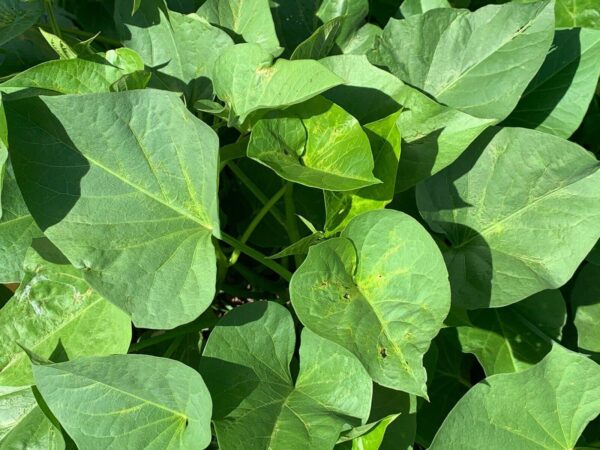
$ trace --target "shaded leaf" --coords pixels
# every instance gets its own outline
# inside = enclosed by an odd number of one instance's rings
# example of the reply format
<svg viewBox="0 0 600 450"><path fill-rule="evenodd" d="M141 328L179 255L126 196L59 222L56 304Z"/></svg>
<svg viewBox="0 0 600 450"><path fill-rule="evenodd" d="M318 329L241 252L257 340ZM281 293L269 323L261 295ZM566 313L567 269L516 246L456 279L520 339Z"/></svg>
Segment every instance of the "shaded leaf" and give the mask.
<svg viewBox="0 0 600 450"><path fill-rule="evenodd" d="M592 265L586 265L577 276L571 294L571 305L573 309L574 317L574 323L577 330L577 337L578 347L585 351L600 352L600 266Z"/></svg>
<svg viewBox="0 0 600 450"><path fill-rule="evenodd" d="M600 211L600 177L597 159L577 145L548 134L519 128L492 129L480 138L456 163L417 186L417 199L420 212L434 231L445 235L451 244L445 254L456 305L469 308L497 307L514 303L542 290L560 287L568 280L596 242L600 234L597 222Z"/></svg>
<svg viewBox="0 0 600 450"><path fill-rule="evenodd" d="M306 40L299 44L293 52L290 58L291 60L300 59L320 59L327 56L331 52L335 45L337 36L338 36L342 27L344 18L342 17L336 17L321 26Z"/></svg>
<svg viewBox="0 0 600 450"><path fill-rule="evenodd" d="M351 220L339 239L334 238L310 248L307 258L293 276L290 285L290 296L295 310L303 324L316 333L343 346L354 353L368 370L373 380L384 386L426 397L425 370L422 365L422 359L433 338L438 332L448 311L450 302L446 268L436 245L424 229L413 219L398 211L382 210L365 213Z"/></svg>
<svg viewBox="0 0 600 450"><path fill-rule="evenodd" d="M307 329L302 330L299 354L300 362L299 372L294 383L290 369L296 339L292 317L282 306L272 302L260 302L242 306L230 311L213 330L207 343L201 363L201 372L206 380L215 405L214 422L219 445L222 450L248 449L298 450L332 448L342 430L364 423L368 415L371 396L371 382L363 367L349 352L334 343L319 337Z"/></svg>
<svg viewBox="0 0 600 450"><path fill-rule="evenodd" d="M488 378L471 389L459 402L449 415L437 434L430 448L434 450L453 448L497 450L510 448L516 450L546 449L551 450L565 450L574 448L579 436L589 421L600 413L600 366L586 357L555 346L551 353L538 364L523 372L497 375Z"/></svg>
<svg viewBox="0 0 600 450"><path fill-rule="evenodd" d="M35 23L44 12L42 1L38 0L4 0L0 6L0 46L24 32Z"/></svg>

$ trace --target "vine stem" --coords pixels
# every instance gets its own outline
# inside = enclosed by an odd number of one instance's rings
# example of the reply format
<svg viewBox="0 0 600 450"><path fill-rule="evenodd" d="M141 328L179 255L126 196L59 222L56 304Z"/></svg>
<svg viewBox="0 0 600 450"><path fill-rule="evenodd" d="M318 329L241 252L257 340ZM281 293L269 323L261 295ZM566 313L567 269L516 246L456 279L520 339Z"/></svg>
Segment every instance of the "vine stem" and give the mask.
<svg viewBox="0 0 600 450"><path fill-rule="evenodd" d="M246 243L258 225L266 215L288 190L287 185L284 185L281 189L274 194L263 206L255 216L242 235L239 241L244 244ZM232 253L229 260L229 266L234 265L237 261L240 255L240 250L236 248Z"/></svg>
<svg viewBox="0 0 600 450"><path fill-rule="evenodd" d="M292 273L276 262L267 258L264 254L239 241L226 233L221 231L221 240L236 249L275 272L288 282L291 280Z"/></svg>
<svg viewBox="0 0 600 450"><path fill-rule="evenodd" d="M296 214L293 193L293 189L294 185L288 182L284 200L285 202L286 229L290 240L290 244L297 242L300 238L300 234L297 225L296 218ZM294 260L297 267L300 263L299 255L294 255Z"/></svg>
<svg viewBox="0 0 600 450"><path fill-rule="evenodd" d="M264 193L256 185L233 161L229 161L227 165L234 174L245 186L260 202L264 204L268 202L268 199ZM278 222L284 227L286 226L285 221L283 217L277 209L271 208L269 211Z"/></svg>
<svg viewBox="0 0 600 450"><path fill-rule="evenodd" d="M56 20L53 7L52 0L44 0L44 4L45 8L50 24L52 31L57 37L62 38L61 30Z"/></svg>

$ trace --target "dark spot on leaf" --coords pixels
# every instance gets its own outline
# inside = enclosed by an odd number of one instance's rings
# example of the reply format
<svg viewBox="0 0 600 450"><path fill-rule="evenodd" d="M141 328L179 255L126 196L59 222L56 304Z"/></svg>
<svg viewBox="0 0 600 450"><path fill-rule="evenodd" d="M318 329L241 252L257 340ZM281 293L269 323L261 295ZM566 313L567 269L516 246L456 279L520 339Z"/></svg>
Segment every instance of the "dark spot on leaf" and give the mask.
<svg viewBox="0 0 600 450"><path fill-rule="evenodd" d="M350 295L347 291L343 296L344 299L350 299Z"/></svg>
<svg viewBox="0 0 600 450"><path fill-rule="evenodd" d="M386 349L382 347L380 350L380 353L381 357L385 359L387 357L387 353Z"/></svg>

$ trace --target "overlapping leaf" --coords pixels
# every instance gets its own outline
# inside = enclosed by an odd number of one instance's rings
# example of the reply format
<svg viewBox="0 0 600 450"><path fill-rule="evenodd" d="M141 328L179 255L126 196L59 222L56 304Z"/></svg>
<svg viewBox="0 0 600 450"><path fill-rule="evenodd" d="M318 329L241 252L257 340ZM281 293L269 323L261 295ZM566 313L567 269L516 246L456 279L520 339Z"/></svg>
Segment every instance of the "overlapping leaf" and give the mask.
<svg viewBox="0 0 600 450"><path fill-rule="evenodd" d="M449 8L433 9L421 15L412 16L405 20L390 20L370 57L374 63L386 66L401 79L431 94L440 102L477 117L500 120L506 117L516 105L521 95L542 64L551 43L554 32L553 2L543 1L529 4L510 3L503 5L490 5L473 12Z"/></svg>
<svg viewBox="0 0 600 450"><path fill-rule="evenodd" d="M600 413L600 366L586 357L556 346L550 354L537 365L523 372L497 375L488 378L471 389L450 413L437 434L430 448L434 450L453 448L467 449L484 448L488 450L529 450L533 449L564 450L573 449L585 426Z"/></svg>
<svg viewBox="0 0 600 450"><path fill-rule="evenodd" d="M584 27L600 29L600 5L594 0L556 0L556 26L561 28Z"/></svg>
<svg viewBox="0 0 600 450"><path fill-rule="evenodd" d="M316 333L347 348L359 358L373 379L381 385L426 397L425 376L422 359L433 338L438 332L449 309L449 287L445 265L433 240L415 220L398 211L383 210L365 213L351 220L341 236L311 247L305 261L295 273L290 284L290 295L294 308L303 324Z"/></svg>
<svg viewBox="0 0 600 450"><path fill-rule="evenodd" d="M364 369L351 353L334 343L319 337L307 329L302 330L299 354L300 368L294 383L290 369L296 340L292 317L283 307L272 302L261 302L240 307L228 313L212 331L202 358L201 370L213 398L215 411L213 418L220 449L225 450L248 449L297 450L333 448L340 431L365 422L369 413L372 384Z"/></svg>
<svg viewBox="0 0 600 450"><path fill-rule="evenodd" d="M211 441L210 422L212 406L208 391L200 375L193 369L177 361L145 355L114 355L98 357L88 357L63 363L32 366L37 387L52 412L80 448L101 448L110 449L141 448L154 450L173 449L206 448Z"/></svg>
<svg viewBox="0 0 600 450"><path fill-rule="evenodd" d="M168 328L190 321L199 315L212 302L215 280L215 258L211 235L218 235L217 194L217 138L210 128L190 114L175 94L150 90L106 94L48 97L11 102L9 111L10 143L14 168L27 205L37 223L75 266L84 269L84 278L105 297L127 312L138 326ZM89 127L82 117L94 117L94 127Z"/></svg>
<svg viewBox="0 0 600 450"><path fill-rule="evenodd" d="M337 105L322 97L316 97L305 102L282 111L273 111L257 122L253 128L247 152L248 156L271 168L285 179L313 187L337 191L346 191L380 183L372 174L374 165L369 139L357 120Z"/></svg>
<svg viewBox="0 0 600 450"><path fill-rule="evenodd" d="M83 279L81 272L64 261L54 263L47 261L34 250L30 250L24 264L25 276L15 294L0 311L0 386L18 386L33 384L30 362L21 345L43 357L58 359L127 352L131 338L131 330L130 321L124 313L93 291ZM44 253L45 258L53 259Z"/></svg>
<svg viewBox="0 0 600 450"><path fill-rule="evenodd" d="M600 352L600 266L590 264L582 269L577 276L571 295L571 303L574 315L574 323L577 330L577 337L578 347L585 351Z"/></svg>
<svg viewBox="0 0 600 450"><path fill-rule="evenodd" d="M42 0L5 0L0 5L0 46L8 41L24 32L37 21L44 11Z"/></svg>
<svg viewBox="0 0 600 450"><path fill-rule="evenodd" d="M577 145L541 132L516 128L494 129L484 135L454 164L416 187L419 211L435 232L443 233L451 243L445 254L456 304L470 308L497 307L514 303L542 290L559 287L566 282L597 241L600 233L597 223L600 213L600 175L596 158Z"/></svg>

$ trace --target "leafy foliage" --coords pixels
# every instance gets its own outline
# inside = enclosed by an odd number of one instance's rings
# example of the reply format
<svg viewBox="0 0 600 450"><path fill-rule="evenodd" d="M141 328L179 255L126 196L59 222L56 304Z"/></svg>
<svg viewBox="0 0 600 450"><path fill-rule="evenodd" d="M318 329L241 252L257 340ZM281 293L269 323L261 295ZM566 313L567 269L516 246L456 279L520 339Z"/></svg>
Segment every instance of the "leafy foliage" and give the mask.
<svg viewBox="0 0 600 450"><path fill-rule="evenodd" d="M4 0L0 12L0 449L424 450L600 449L600 187L598 126L600 115L600 3L592 0Z"/></svg>

